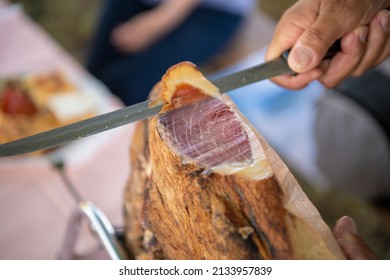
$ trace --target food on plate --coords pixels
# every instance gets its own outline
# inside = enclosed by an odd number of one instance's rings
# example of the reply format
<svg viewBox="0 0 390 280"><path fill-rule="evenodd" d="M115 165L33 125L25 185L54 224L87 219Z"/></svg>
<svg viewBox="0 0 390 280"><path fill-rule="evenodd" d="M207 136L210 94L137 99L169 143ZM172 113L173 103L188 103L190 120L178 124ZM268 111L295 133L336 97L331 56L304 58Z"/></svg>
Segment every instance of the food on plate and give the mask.
<svg viewBox="0 0 390 280"><path fill-rule="evenodd" d="M2 90L1 101L1 111L9 115L33 115L37 112L37 108L31 99L24 90L20 88L17 84L10 83Z"/></svg>
<svg viewBox="0 0 390 280"><path fill-rule="evenodd" d="M58 127L96 115L96 110L93 100L84 94L81 88L70 81L62 71L52 71L47 73L31 74L23 76L3 79L0 85L0 143L4 143Z"/></svg>
<svg viewBox="0 0 390 280"><path fill-rule="evenodd" d="M165 104L159 115L148 120L137 123L131 146L131 176L125 192L126 234L126 245L137 259L336 259L344 257L330 230L303 192L287 168L276 154L239 111L228 97L220 94L218 88L208 81L192 63L183 62L171 67L152 91L153 105Z"/></svg>

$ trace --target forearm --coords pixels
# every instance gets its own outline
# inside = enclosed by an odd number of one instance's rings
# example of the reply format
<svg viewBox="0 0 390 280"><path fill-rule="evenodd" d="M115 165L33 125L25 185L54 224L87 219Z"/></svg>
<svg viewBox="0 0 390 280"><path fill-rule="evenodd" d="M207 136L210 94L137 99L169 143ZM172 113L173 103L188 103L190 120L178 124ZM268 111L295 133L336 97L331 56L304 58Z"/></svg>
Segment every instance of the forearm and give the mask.
<svg viewBox="0 0 390 280"><path fill-rule="evenodd" d="M183 1L171 0L167 0L162 2L158 8L159 12L161 12L165 14L165 18L171 22L173 24L178 24L182 22L200 3L203 0L187 0Z"/></svg>

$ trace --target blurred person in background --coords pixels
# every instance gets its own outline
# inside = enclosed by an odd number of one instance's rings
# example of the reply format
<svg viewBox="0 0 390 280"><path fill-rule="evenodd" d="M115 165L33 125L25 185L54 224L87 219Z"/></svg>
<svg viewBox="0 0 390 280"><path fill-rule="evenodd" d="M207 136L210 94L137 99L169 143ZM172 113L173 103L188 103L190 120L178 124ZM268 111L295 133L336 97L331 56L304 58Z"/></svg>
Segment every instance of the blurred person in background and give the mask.
<svg viewBox="0 0 390 280"><path fill-rule="evenodd" d="M378 67L357 78L350 78L325 94L317 103L314 132L317 145L316 161L320 170L327 177L331 187L351 192L360 197L372 202L377 206L384 206L390 210L390 96L390 73Z"/></svg>
<svg viewBox="0 0 390 280"><path fill-rule="evenodd" d="M158 82L169 67L181 61L188 60L198 65L204 64L221 52L233 36L243 19L256 8L257 0L188 0L184 1L168 0L106 0L95 37L92 44L87 65L87 69L100 80L127 105L137 103L147 99L150 89Z"/></svg>

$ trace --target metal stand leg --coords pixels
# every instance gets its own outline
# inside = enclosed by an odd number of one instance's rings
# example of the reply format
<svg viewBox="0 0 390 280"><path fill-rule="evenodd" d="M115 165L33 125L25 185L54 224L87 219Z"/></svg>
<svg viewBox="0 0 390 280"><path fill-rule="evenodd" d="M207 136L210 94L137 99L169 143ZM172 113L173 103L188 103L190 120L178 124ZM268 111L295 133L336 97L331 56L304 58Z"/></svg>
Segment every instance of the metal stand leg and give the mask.
<svg viewBox="0 0 390 280"><path fill-rule="evenodd" d="M117 239L115 235L115 230L104 213L90 201L81 201L78 206L77 210L73 213L69 222L62 248L59 255L59 259L73 259L74 257L73 251L76 241L82 218L87 218L92 229L95 233L106 251L113 260L119 260L128 259L126 252L119 241Z"/></svg>
<svg viewBox="0 0 390 280"><path fill-rule="evenodd" d="M82 198L65 172L65 164L61 157L55 154L48 156L48 158L53 167L58 171L65 185L77 203L78 206L72 215L70 220L68 226L63 245L59 255L59 259L73 259L74 257L73 251L76 242L79 229L81 224L82 218L87 218L92 229L96 234L99 240L111 258L115 260L127 259L127 255L125 250L115 236L115 231L109 220L102 210L101 210L91 202Z"/></svg>

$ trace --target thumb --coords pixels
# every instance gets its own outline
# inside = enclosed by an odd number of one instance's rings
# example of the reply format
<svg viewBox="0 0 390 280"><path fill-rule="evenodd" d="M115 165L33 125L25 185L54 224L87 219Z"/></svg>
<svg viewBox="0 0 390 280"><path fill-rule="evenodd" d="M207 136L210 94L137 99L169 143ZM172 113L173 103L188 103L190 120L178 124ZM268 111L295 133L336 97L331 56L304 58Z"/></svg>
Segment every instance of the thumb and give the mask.
<svg viewBox="0 0 390 280"><path fill-rule="evenodd" d="M334 42L348 32L345 27L340 26L337 22L330 17L328 19L324 16L319 16L315 23L302 33L294 45L289 55L288 62L291 69L298 73L306 72L313 69L319 65L327 52Z"/></svg>
<svg viewBox="0 0 390 280"><path fill-rule="evenodd" d="M334 236L348 259L379 259L358 233L357 230L356 225L352 218L347 216L343 216L337 221L333 231Z"/></svg>

